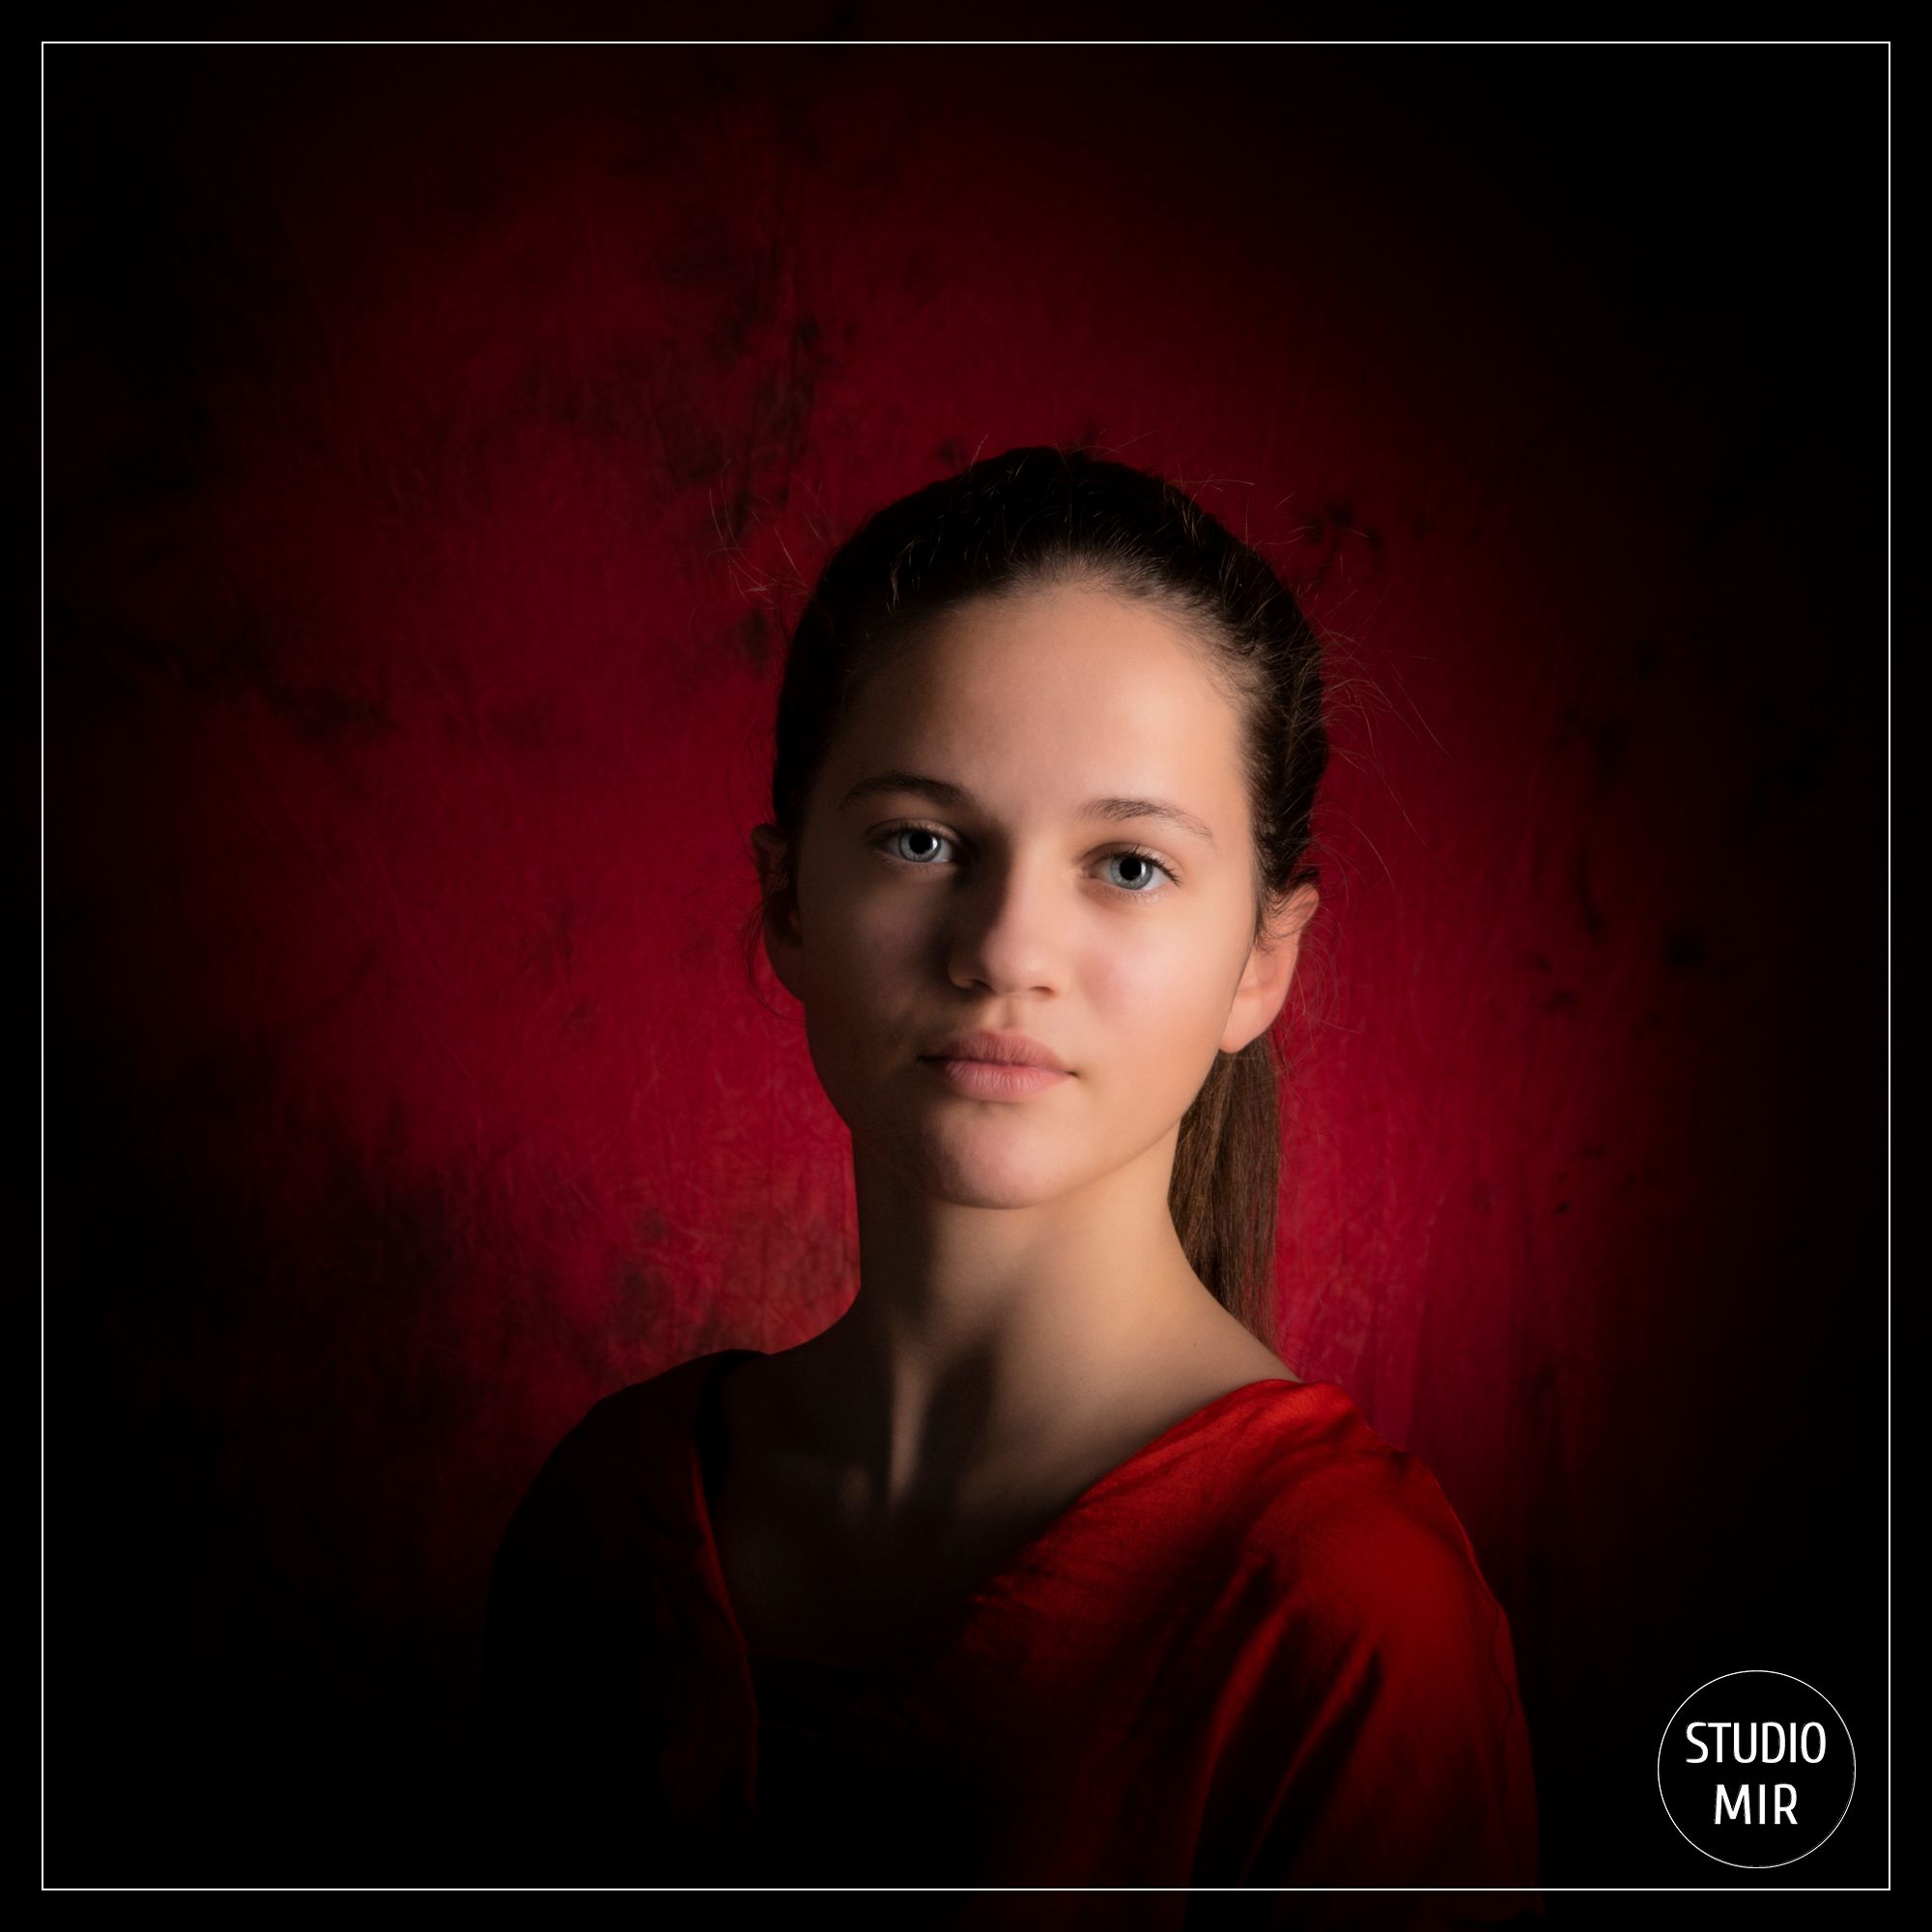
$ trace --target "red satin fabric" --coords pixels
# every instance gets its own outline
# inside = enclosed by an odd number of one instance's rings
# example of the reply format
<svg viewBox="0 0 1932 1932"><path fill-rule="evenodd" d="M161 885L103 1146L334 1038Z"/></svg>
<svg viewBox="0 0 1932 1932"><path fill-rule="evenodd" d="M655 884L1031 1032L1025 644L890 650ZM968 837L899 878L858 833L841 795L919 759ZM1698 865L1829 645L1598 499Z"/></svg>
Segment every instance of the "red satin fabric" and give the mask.
<svg viewBox="0 0 1932 1932"><path fill-rule="evenodd" d="M1265 1380L1230 1391L1175 1425L1102 1477L970 1595L948 1633L918 1662L882 1673L749 1654L733 1617L706 1516L697 1437L714 1376L746 1350L702 1356L599 1402L550 1456L506 1531L492 1578L479 1752L487 1860L504 1878L544 1884L931 1886L921 1916L937 1923L1009 1922L1026 1898L968 1887L1175 1888L1132 1899L1103 1890L1042 1895L1029 1910L1057 1923L1191 1924L1228 1899L1195 1901L1188 1888L1259 1887L1264 1922L1309 1926L1486 1923L1540 1913L1532 1761L1508 1625L1450 1505L1425 1465L1378 1437L1337 1383Z"/></svg>

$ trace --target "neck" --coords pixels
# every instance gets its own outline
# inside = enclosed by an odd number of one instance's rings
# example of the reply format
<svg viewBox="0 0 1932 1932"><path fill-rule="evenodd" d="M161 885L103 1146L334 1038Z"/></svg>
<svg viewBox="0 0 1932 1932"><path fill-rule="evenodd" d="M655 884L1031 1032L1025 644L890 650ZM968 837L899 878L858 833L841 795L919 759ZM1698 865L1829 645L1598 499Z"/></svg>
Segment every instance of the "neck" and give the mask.
<svg viewBox="0 0 1932 1932"><path fill-rule="evenodd" d="M1035 1206L987 1208L932 1200L855 1148L862 1287L845 1315L792 1354L813 1450L844 1472L855 1509L889 1520L922 1499L945 1498L948 1509L1018 1488L1061 1453L1108 1434L1108 1418L1167 1379L1178 1385L1245 1347L1266 1353L1217 1302L1188 1264L1166 1206L1174 1138L1091 1186Z"/></svg>

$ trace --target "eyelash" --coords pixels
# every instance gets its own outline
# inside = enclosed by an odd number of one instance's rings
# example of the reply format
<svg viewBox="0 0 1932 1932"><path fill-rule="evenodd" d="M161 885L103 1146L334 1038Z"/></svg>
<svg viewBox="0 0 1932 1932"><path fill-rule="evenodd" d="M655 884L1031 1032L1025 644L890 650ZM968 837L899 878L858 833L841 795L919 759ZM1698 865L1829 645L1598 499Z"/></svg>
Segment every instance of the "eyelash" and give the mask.
<svg viewBox="0 0 1932 1932"><path fill-rule="evenodd" d="M923 831L949 843L959 842L937 827L918 821L906 821L884 829L870 841L891 863L913 869L935 869L934 862L908 860L886 848L900 836L911 831ZM1153 852L1138 845L1129 845L1108 852L1106 858L1130 857L1141 859L1166 875L1171 887L1180 885L1179 875L1172 866ZM1109 884L1108 890L1120 897L1141 901L1165 899L1169 890L1136 891Z"/></svg>

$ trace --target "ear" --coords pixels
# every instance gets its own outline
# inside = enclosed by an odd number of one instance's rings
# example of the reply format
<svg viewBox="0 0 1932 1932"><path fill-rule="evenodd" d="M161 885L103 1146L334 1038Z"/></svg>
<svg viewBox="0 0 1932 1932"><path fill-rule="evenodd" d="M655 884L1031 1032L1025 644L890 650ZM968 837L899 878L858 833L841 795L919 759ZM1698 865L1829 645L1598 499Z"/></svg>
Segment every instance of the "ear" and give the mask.
<svg viewBox="0 0 1932 1932"><path fill-rule="evenodd" d="M782 883L788 844L775 824L763 823L752 832L753 853L757 868L763 904L762 926L766 953L775 974L786 990L801 1000L803 945L795 889Z"/></svg>
<svg viewBox="0 0 1932 1932"><path fill-rule="evenodd" d="M1261 941L1252 950L1236 992L1219 1047L1224 1053L1236 1053L1260 1037L1273 1024L1285 1002L1297 961L1300 937L1319 905L1319 894L1313 885L1302 885L1270 920Z"/></svg>

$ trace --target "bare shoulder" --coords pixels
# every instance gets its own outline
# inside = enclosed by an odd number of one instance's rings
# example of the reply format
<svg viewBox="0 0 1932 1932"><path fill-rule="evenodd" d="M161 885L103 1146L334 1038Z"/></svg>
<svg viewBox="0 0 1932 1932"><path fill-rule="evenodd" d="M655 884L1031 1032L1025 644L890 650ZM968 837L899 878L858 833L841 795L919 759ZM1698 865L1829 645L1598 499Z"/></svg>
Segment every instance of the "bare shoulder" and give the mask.
<svg viewBox="0 0 1932 1932"><path fill-rule="evenodd" d="M1298 1383L1301 1379L1277 1353L1233 1317L1217 1310L1217 1319L1195 1345L1179 1347L1164 1360L1160 1373L1163 1379L1170 1379L1179 1395L1191 1399L1185 1406L1192 1407L1239 1387L1258 1381L1281 1379Z"/></svg>
<svg viewBox="0 0 1932 1932"><path fill-rule="evenodd" d="M1298 1383L1302 1378L1294 1373L1276 1351L1244 1331L1245 1346L1238 1346L1231 1359L1236 1367L1245 1365L1247 1378L1254 1380L1282 1378Z"/></svg>

